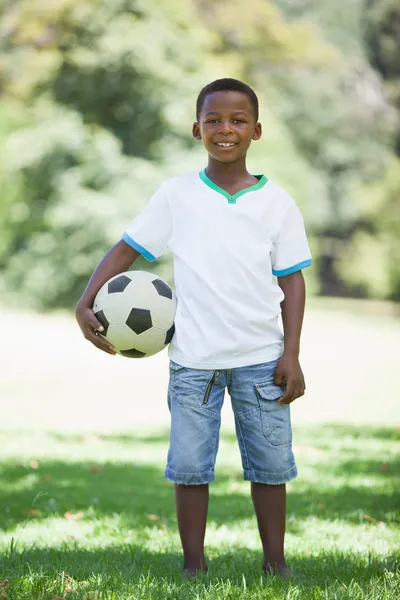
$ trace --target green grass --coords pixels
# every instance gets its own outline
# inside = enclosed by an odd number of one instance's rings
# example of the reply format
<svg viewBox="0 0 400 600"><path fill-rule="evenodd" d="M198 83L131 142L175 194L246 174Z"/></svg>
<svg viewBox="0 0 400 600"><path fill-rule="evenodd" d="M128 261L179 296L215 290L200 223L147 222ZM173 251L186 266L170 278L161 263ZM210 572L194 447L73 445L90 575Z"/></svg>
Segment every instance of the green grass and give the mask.
<svg viewBox="0 0 400 600"><path fill-rule="evenodd" d="M128 600L223 599L315 600L319 599L386 600L400 598L400 558L399 432L389 428L325 426L296 428L294 438L299 477L288 485L287 558L296 575L292 583L261 575L262 556L247 483L242 481L239 454L234 434L224 429L217 464L217 481L212 485L206 542L210 572L192 581L182 581L180 576L181 558L172 486L162 478L169 437L165 430L124 435L116 434L93 436L63 434L3 432L0 436L2 450L0 504L0 581L8 579L10 583L5 588L9 600L49 600L56 595L69 600L88 598ZM66 517L67 513L77 516L76 520Z"/></svg>

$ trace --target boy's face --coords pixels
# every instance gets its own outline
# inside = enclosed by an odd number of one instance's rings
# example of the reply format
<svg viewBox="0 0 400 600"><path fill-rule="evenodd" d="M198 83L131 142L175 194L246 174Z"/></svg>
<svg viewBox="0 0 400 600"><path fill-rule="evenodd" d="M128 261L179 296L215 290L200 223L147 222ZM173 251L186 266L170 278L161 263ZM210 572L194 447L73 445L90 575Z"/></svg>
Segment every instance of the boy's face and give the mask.
<svg viewBox="0 0 400 600"><path fill-rule="evenodd" d="M197 139L202 140L207 151L215 160L225 163L234 162L246 154L252 140L258 140L261 136L261 124L255 121L254 109L248 96L241 92L233 91L213 92L206 96L199 120L193 126L193 136Z"/></svg>

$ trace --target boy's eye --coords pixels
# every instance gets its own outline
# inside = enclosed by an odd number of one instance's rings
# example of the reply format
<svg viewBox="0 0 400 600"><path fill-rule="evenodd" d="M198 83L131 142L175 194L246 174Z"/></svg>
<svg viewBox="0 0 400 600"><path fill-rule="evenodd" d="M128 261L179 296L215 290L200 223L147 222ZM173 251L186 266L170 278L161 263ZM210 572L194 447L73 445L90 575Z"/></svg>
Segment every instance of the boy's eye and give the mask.
<svg viewBox="0 0 400 600"><path fill-rule="evenodd" d="M215 124L220 122L220 119L214 118L210 118L205 121L205 123ZM247 122L242 119L233 119L232 122L236 124L245 123Z"/></svg>

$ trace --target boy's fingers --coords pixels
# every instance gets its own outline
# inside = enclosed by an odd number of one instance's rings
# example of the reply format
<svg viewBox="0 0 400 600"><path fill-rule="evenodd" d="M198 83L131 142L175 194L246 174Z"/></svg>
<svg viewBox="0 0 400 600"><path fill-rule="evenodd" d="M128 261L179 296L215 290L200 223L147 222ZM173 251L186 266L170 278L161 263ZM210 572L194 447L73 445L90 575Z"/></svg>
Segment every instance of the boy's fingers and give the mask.
<svg viewBox="0 0 400 600"><path fill-rule="evenodd" d="M295 396L296 387L294 383L293 382L289 380L286 385L286 389L284 394L280 399L279 397L278 403L283 404L288 404L294 400Z"/></svg>
<svg viewBox="0 0 400 600"><path fill-rule="evenodd" d="M82 320L84 324L84 326L88 327L96 331L96 330L100 332L104 331L104 328L102 324L97 318L95 314L92 309L88 308L84 311L82 318Z"/></svg>
<svg viewBox="0 0 400 600"><path fill-rule="evenodd" d="M293 388L289 388L289 385L288 387L285 394L278 400L278 403L283 404L288 404L294 401L295 399L304 395L304 388L301 384L297 386L293 386Z"/></svg>
<svg viewBox="0 0 400 600"><path fill-rule="evenodd" d="M109 354L114 355L115 355L115 351L110 348L110 347L102 345L99 343L95 341L92 341L93 345L99 349Z"/></svg>
<svg viewBox="0 0 400 600"><path fill-rule="evenodd" d="M112 345L103 337L98 334L94 331L90 330L88 334L86 339L87 339L94 345L98 348L110 354L115 354L115 352Z"/></svg>
<svg viewBox="0 0 400 600"><path fill-rule="evenodd" d="M286 391L284 395L280 398L279 397L278 403L281 404L286 404L290 403L293 399L292 397L291 399L291 395L289 395L287 391Z"/></svg>
<svg viewBox="0 0 400 600"><path fill-rule="evenodd" d="M98 321L94 315L93 316L89 321L90 326L95 330L99 331L100 332L104 331L104 328L102 324Z"/></svg>

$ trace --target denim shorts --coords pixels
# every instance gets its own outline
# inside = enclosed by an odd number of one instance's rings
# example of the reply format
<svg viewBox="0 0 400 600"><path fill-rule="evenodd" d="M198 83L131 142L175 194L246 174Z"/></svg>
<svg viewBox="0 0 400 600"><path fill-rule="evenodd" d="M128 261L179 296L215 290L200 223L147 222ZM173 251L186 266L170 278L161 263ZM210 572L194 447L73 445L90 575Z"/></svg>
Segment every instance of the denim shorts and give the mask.
<svg viewBox="0 0 400 600"><path fill-rule="evenodd" d="M280 405L278 401L285 389L274 384L274 375L278 360L270 362L224 370L206 370L186 368L170 360L170 376L168 392L168 403L171 415L170 443L165 478L177 484L196 485L212 482L215 478L214 468L218 449L222 407L226 387L230 396L235 419L236 434L241 455L244 480L269 484L282 484L296 477L297 471L292 449L292 436L289 405Z"/></svg>

